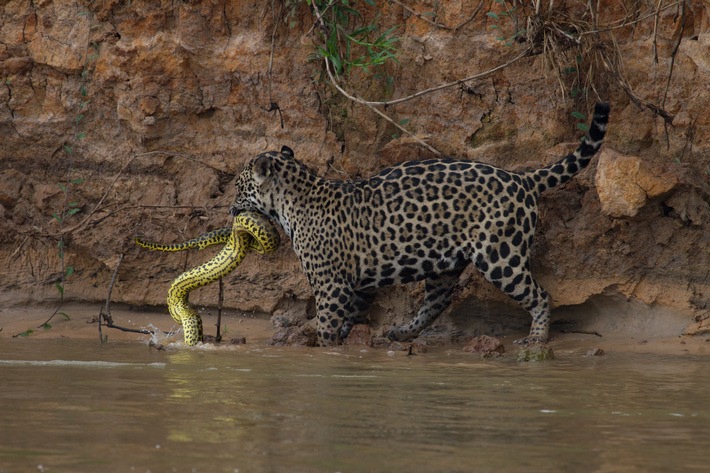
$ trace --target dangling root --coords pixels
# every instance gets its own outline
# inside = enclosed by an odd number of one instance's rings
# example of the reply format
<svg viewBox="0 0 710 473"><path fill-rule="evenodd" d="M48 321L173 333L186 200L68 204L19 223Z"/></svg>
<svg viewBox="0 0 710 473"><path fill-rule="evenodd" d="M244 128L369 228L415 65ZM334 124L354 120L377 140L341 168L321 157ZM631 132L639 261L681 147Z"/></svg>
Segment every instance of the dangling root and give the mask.
<svg viewBox="0 0 710 473"><path fill-rule="evenodd" d="M275 250L281 244L278 233L265 216L255 212L243 212L235 217L232 228L221 228L182 243L171 245L144 242L136 238L136 244L144 248L161 251L180 251L193 248L204 248L211 245L225 243L221 251L213 258L207 262L182 274L174 281L169 290L167 301L169 312L173 319L183 326L185 344L193 346L202 341L203 333L202 321L198 313L189 303L189 294L192 290L209 284L228 274L238 266L250 250L263 255Z"/></svg>

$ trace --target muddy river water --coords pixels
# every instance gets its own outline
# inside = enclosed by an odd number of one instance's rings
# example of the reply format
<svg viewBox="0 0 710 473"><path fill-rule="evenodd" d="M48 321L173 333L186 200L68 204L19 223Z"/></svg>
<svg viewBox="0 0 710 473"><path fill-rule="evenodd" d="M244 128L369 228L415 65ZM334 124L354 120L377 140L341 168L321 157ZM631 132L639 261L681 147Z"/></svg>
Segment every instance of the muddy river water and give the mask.
<svg viewBox="0 0 710 473"><path fill-rule="evenodd" d="M599 358L564 353L551 362L516 363L513 355L487 362L457 349L443 348L415 356L372 349L342 348L335 350L246 346L156 350L139 341L101 344L97 341L68 339L42 340L4 338L0 344L0 472L366 472L641 472L710 471L710 356L611 353Z"/></svg>

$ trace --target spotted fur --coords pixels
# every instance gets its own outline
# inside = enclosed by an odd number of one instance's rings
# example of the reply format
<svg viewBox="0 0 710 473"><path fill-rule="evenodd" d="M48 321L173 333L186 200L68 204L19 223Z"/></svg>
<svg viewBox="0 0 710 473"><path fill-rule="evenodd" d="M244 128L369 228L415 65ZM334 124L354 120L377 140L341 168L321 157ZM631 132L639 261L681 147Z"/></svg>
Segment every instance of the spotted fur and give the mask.
<svg viewBox="0 0 710 473"><path fill-rule="evenodd" d="M538 199L545 190L566 182L587 165L600 148L605 134L609 111L608 104L597 104L589 131L575 151L552 165L528 172L511 172L483 163L454 159L439 159L406 162L384 170L369 179L357 181L325 180L294 159L292 149L284 146L280 152L265 152L248 163L236 181L236 197L231 209L233 215L245 210L261 211L278 221L290 238L316 297L318 342L324 346L335 343L346 337L353 323L362 319L373 298L373 290L385 286L426 279L424 304L412 321L387 332L390 339L407 340L416 336L436 319L450 303L455 282L465 267L471 262L483 276L525 308L533 318L530 333L524 342L547 341L550 311L548 295L531 275L529 257L538 216Z"/></svg>

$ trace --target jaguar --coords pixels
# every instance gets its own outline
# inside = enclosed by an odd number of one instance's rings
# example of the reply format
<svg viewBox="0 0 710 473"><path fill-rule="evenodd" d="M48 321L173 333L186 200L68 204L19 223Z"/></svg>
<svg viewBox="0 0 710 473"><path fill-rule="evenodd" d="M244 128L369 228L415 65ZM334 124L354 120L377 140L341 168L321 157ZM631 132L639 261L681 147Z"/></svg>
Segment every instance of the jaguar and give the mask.
<svg viewBox="0 0 710 473"><path fill-rule="evenodd" d="M607 103L597 103L588 131L574 151L551 165L528 171L513 172L485 163L449 158L408 161L383 170L370 178L358 180L332 180L321 177L297 160L289 147L260 154L249 161L235 180L236 196L230 210L234 216L246 211L258 211L274 219L289 237L314 294L316 305L316 325L319 346L337 344L346 337L354 324L364 321L376 289L386 286L425 280L423 304L410 322L390 329L386 334L391 340L405 341L416 337L449 306L457 280L467 265L472 264L489 281L528 311L532 319L529 335L516 342L523 343L547 342L549 334L550 303L548 294L533 277L530 267L530 254L538 216L538 201L543 192L568 181L588 164L601 147L606 131L610 108Z"/></svg>

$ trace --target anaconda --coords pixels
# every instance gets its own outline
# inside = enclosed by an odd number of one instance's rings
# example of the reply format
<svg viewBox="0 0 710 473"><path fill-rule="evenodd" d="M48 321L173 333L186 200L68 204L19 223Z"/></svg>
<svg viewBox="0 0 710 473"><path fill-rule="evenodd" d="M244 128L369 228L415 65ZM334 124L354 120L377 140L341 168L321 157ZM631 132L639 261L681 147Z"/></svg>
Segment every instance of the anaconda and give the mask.
<svg viewBox="0 0 710 473"><path fill-rule="evenodd" d="M189 294L192 290L209 284L230 273L240 264L250 250L262 254L274 251L280 244L279 234L265 216L256 212L243 212L235 217L232 227L225 227L209 232L187 241L175 244L165 244L146 242L136 238L134 243L144 248L160 251L181 251L195 248L202 249L215 244L225 244L221 251L213 258L207 262L182 274L175 279L168 292L167 304L171 317L183 327L185 344L192 346L202 341L203 333L202 321L197 311L189 304Z"/></svg>

